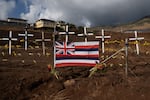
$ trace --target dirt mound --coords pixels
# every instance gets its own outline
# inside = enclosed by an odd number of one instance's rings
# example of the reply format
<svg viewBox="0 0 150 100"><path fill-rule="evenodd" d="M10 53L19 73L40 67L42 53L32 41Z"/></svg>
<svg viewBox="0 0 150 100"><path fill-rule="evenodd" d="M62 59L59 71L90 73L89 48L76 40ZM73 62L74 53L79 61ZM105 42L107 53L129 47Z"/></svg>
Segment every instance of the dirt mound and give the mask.
<svg viewBox="0 0 150 100"><path fill-rule="evenodd" d="M150 99L150 90L149 92L150 86L149 87L150 79L149 77L150 73L150 63L144 62L143 63L137 62L137 64L133 64L132 60L131 62L130 60L130 68L129 72L128 79L125 78L124 69L125 68L115 65L113 66L115 67L107 67L102 70L100 70L91 77L90 78L88 77L89 73L89 68L70 67L57 69L59 71L60 79L58 80L50 74L46 68L45 67L47 66L40 67L42 66L32 65L21 65L15 66L11 63L5 64L1 64L0 71L0 92L1 96L0 99L3 100L44 100L42 99L49 100L103 100L121 100L119 99L126 100L130 100L134 99L139 100L146 100ZM65 82L72 82L73 80L73 83L69 83L70 85L65 86ZM137 56L134 60L135 61L139 59ZM148 61L148 58L143 60Z"/></svg>

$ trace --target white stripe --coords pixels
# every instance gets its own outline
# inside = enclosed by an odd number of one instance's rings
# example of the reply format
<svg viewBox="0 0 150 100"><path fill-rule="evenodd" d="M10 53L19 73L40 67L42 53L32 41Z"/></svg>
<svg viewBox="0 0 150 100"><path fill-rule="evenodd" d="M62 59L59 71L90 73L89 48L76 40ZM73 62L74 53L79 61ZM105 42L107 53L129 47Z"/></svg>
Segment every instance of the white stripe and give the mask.
<svg viewBox="0 0 150 100"><path fill-rule="evenodd" d="M94 60L80 59L81 60L77 59L64 59L62 60L56 60L55 62L56 64L67 63L83 63L96 64L97 61L99 64L99 60Z"/></svg>
<svg viewBox="0 0 150 100"><path fill-rule="evenodd" d="M90 46L95 45L99 45L99 41L93 41L91 42L74 42L75 46Z"/></svg>
<svg viewBox="0 0 150 100"><path fill-rule="evenodd" d="M75 51L74 54L81 55L91 55L96 54L94 55L99 55L99 51Z"/></svg>

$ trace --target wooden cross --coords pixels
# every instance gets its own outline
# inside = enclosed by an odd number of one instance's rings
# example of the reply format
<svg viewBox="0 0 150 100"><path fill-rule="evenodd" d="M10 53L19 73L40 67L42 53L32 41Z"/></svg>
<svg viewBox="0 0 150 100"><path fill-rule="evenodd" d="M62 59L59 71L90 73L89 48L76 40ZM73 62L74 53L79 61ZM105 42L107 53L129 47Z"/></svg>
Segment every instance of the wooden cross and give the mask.
<svg viewBox="0 0 150 100"><path fill-rule="evenodd" d="M134 41L136 42L135 46L136 44L136 51L138 56L139 54L139 41L144 39L144 37L137 37L137 31L134 31L135 35L135 38L129 38L129 40Z"/></svg>
<svg viewBox="0 0 150 100"><path fill-rule="evenodd" d="M68 29L68 25L66 25L66 32L59 32L58 34L62 35L66 35L65 40L66 44L68 42L69 34L75 34L75 32L69 32Z"/></svg>
<svg viewBox="0 0 150 100"><path fill-rule="evenodd" d="M45 39L44 34L44 32L42 32L42 37L43 38L39 39L34 40L38 42L42 42L43 55L45 55L45 42L51 41L51 39Z"/></svg>
<svg viewBox="0 0 150 100"><path fill-rule="evenodd" d="M24 36L25 38L25 50L27 50L28 46L28 39L29 35L31 37L35 36L32 34L28 34L27 30L25 30L25 34L17 34L20 36Z"/></svg>
<svg viewBox="0 0 150 100"><path fill-rule="evenodd" d="M11 55L12 42L13 41L17 41L17 38L12 38L12 31L9 31L9 38L1 38L0 40L4 40L9 41L9 55Z"/></svg>
<svg viewBox="0 0 150 100"><path fill-rule="evenodd" d="M125 40L125 58L126 56L125 65L126 66L125 69L126 79L128 75L128 47L129 45L127 37Z"/></svg>
<svg viewBox="0 0 150 100"><path fill-rule="evenodd" d="M84 27L84 33L82 34L78 34L78 36L83 36L85 38L85 42L87 42L87 36L93 35L93 33L87 33L86 27Z"/></svg>
<svg viewBox="0 0 150 100"><path fill-rule="evenodd" d="M104 33L104 29L102 29L102 34L101 32L102 36L95 36L95 38L96 38L100 39L98 38L102 39L102 53L106 52L105 51L104 48L105 38L108 39L106 38L111 38L111 36L105 36Z"/></svg>

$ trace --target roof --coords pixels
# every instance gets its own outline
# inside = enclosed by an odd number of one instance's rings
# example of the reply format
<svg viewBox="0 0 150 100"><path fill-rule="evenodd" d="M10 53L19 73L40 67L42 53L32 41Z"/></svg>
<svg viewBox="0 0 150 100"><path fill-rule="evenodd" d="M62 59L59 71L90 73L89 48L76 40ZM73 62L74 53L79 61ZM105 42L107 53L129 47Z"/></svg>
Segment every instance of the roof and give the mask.
<svg viewBox="0 0 150 100"><path fill-rule="evenodd" d="M14 20L25 21L26 21L28 20L17 18L8 18L6 19Z"/></svg>
<svg viewBox="0 0 150 100"><path fill-rule="evenodd" d="M44 21L55 22L54 20L44 19L40 19L35 22L40 21Z"/></svg>

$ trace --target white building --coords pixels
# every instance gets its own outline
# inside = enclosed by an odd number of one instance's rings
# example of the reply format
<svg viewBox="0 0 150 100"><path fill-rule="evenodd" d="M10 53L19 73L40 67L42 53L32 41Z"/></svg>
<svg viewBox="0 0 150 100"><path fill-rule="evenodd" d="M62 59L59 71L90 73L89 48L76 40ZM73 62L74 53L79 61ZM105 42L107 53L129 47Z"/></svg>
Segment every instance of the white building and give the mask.
<svg viewBox="0 0 150 100"><path fill-rule="evenodd" d="M35 24L35 28L54 28L56 26L56 22L52 20L44 19L40 19L36 21Z"/></svg>

